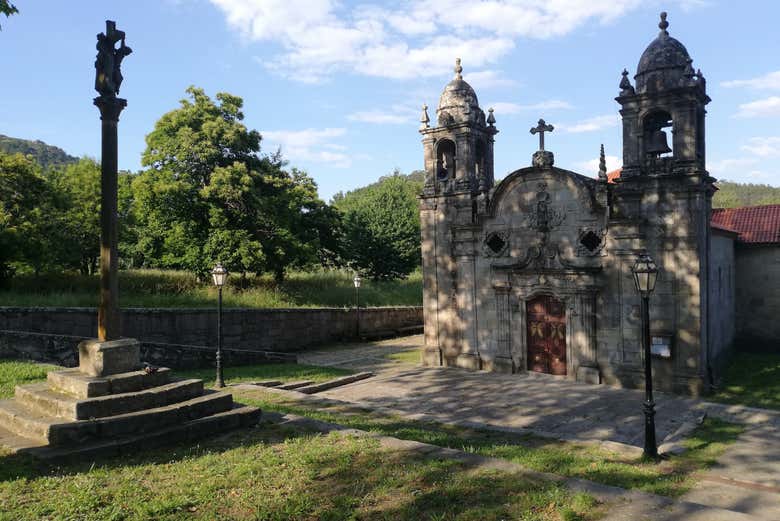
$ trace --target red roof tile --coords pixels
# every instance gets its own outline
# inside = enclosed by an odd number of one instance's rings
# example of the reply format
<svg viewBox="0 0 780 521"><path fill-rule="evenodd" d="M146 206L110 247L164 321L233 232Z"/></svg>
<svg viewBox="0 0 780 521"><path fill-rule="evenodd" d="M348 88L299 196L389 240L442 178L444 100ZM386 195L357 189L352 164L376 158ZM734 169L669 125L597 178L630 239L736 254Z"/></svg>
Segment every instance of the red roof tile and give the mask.
<svg viewBox="0 0 780 521"><path fill-rule="evenodd" d="M619 168L611 172L607 173L607 182L611 184L615 184L615 179L619 178L622 172L622 168Z"/></svg>
<svg viewBox="0 0 780 521"><path fill-rule="evenodd" d="M712 224L731 229L739 233L739 242L759 244L764 243L780 243L780 204L748 207L720 209L713 209L711 220Z"/></svg>

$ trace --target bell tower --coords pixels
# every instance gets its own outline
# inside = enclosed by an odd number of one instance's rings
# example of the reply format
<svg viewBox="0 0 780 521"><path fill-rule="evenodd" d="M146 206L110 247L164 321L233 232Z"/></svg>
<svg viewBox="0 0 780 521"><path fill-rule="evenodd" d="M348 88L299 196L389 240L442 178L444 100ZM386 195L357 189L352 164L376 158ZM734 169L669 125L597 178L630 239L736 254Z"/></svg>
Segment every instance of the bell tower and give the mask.
<svg viewBox="0 0 780 521"><path fill-rule="evenodd" d="M624 180L637 176L656 176L705 173L705 107L711 101L706 92L706 82L700 70L694 71L693 62L683 44L668 34L667 14L663 11L659 25L660 31L641 56L635 77L636 87L632 86L625 69L620 84L620 94L616 99L621 106L623 130L623 169L620 177Z"/></svg>
<svg viewBox="0 0 780 521"><path fill-rule="evenodd" d="M493 158L494 136L497 132L493 110L489 109L487 119L479 104L475 91L462 77L461 59L457 59L454 70L455 76L442 93L436 113L436 123L431 127L426 105L423 106L420 131L423 136L426 178L424 192L425 196L469 192L474 194L487 192L493 187L494 181Z"/></svg>

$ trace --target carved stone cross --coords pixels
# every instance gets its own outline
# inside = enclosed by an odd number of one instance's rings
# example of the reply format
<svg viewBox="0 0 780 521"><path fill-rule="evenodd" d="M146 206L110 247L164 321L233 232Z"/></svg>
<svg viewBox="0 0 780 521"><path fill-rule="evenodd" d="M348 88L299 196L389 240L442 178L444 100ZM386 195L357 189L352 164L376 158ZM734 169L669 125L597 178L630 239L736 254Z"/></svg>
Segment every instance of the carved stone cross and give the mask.
<svg viewBox="0 0 780 521"><path fill-rule="evenodd" d="M539 119L537 127L531 128L530 133L535 135L535 134L539 133L540 142L540 146L539 150L544 152L544 132L551 132L555 129L552 125L548 125L543 119Z"/></svg>

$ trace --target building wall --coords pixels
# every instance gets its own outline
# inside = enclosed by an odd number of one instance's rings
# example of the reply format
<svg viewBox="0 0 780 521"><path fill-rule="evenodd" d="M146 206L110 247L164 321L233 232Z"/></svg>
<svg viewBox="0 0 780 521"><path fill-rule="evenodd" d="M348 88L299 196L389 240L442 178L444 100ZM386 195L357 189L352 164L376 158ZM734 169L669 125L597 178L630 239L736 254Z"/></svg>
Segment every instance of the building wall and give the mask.
<svg viewBox="0 0 780 521"><path fill-rule="evenodd" d="M736 329L735 310L736 304L735 293L735 268L734 234L727 234L714 230L712 234L709 274L709 326L710 364L716 378L725 364L733 344Z"/></svg>
<svg viewBox="0 0 780 521"><path fill-rule="evenodd" d="M736 264L736 309L737 335L742 342L768 347L776 350L780 349L780 245L776 244L756 246L738 244L735 252Z"/></svg>

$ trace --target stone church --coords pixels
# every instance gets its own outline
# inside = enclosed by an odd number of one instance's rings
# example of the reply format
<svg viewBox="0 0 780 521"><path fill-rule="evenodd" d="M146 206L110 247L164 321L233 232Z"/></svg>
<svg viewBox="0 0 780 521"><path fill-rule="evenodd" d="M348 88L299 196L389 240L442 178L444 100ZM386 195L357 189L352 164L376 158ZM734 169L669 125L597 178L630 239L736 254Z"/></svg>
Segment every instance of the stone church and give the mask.
<svg viewBox="0 0 780 521"><path fill-rule="evenodd" d="M715 179L705 169L705 113L709 99L704 75L695 69L684 45L669 35L665 12L661 14L660 32L642 54L632 82L624 70L617 98L623 125L623 169L610 181L602 158L598 179L555 167L553 153L544 149L544 135L553 129L542 120L532 131L541 143L530 164L507 175L500 183L494 184L494 138L498 131L492 109L485 114L472 87L462 79L460 61L456 62L455 77L442 92L434 125L424 106L421 129L426 177L421 204L425 331L424 363L510 373L536 371L586 382L637 386L643 383L643 356L640 340L640 300L630 271L639 253L648 252L659 266L659 279L649 304L655 385L662 389L697 394L712 381L731 343L734 328L733 233L710 226ZM717 294L711 285L718 278Z"/></svg>

